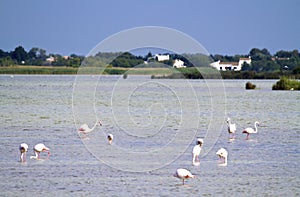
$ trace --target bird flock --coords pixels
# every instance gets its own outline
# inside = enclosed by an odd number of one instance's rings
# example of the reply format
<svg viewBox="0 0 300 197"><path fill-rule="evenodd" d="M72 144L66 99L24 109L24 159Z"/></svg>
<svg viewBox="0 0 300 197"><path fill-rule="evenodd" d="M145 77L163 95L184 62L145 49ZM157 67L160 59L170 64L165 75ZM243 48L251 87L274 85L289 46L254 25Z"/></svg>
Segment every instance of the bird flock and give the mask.
<svg viewBox="0 0 300 197"><path fill-rule="evenodd" d="M199 166L200 164L199 156L201 152L202 146L204 142L204 140L200 138L199 138L197 139L196 140L196 144L193 148L192 153L192 164L195 166ZM178 168L180 169L177 169L173 176L178 178L182 180L182 184L184 185L186 179L193 178L195 178L195 174L194 176L189 170L182 168ZM216 153L216 154L219 158L218 162L218 166L227 166L228 158L228 152L225 148L221 147ZM227 128L229 135L229 142L235 140L236 126L236 124L231 123L231 119L229 117L226 122L227 122ZM254 134L257 133L257 126L259 126L259 122L257 120L254 124L254 129L252 128L246 128L241 132L247 134L246 139L247 140L251 139L250 138L250 134Z"/></svg>
<svg viewBox="0 0 300 197"><path fill-rule="evenodd" d="M35 154L34 156L30 156L30 159L34 159L41 160L40 155L41 152L47 152L48 154L47 153L47 158L46 158L47 160L50 156L50 149L47 147L42 143L40 143L36 144L33 148L34 154ZM20 153L20 162L25 163L26 161L26 153L28 150L28 145L25 143L21 143L19 147Z"/></svg>
<svg viewBox="0 0 300 197"><path fill-rule="evenodd" d="M42 160L49 159L50 155L50 149L47 147L42 143L38 143L33 147L34 155L29 157L31 158L30 159ZM82 139L86 139L87 138L86 135L91 132L95 129L97 125L102 126L102 122L99 120L100 121L96 121L96 122L92 128L88 128L90 127L86 124L81 125L78 130L78 133L82 133L83 135ZM21 163L25 163L26 161L26 154L28 150L28 144L24 143L22 143L19 145L20 157L20 161ZM113 140L113 136L112 134L108 134L107 139L109 144L111 145ZM47 157L45 159L41 159L40 153L45 152L47 153Z"/></svg>
<svg viewBox="0 0 300 197"><path fill-rule="evenodd" d="M200 161L199 156L201 152L204 141L201 137L196 139L196 144L193 148L192 153L192 164L195 166L200 166ZM182 168L178 168L173 176L178 178L182 180L182 184L184 185L186 179L195 178L195 176L189 170ZM30 156L30 159L35 159L40 160L40 152L47 152L48 154L46 159L50 158L50 149L42 143L38 143L33 148L35 156ZM227 166L228 151L224 148L220 148L216 153L219 158L218 162L218 166ZM93 127L91 128L86 124L81 125L79 129L78 128L78 133L83 133L83 139L86 139L86 134L93 131L97 125L102 126L102 122L97 120ZM226 122L227 122L227 128L229 135L229 141L235 140L236 124L232 124L229 117ZM258 132L257 126L259 126L259 122L257 120L254 124L254 128L246 128L241 132L246 134L246 140L250 140L250 134L254 134ZM26 153L28 150L28 145L25 143L21 143L19 147L20 153L20 162L26 162ZM111 145L114 137L111 133L107 135L108 144Z"/></svg>

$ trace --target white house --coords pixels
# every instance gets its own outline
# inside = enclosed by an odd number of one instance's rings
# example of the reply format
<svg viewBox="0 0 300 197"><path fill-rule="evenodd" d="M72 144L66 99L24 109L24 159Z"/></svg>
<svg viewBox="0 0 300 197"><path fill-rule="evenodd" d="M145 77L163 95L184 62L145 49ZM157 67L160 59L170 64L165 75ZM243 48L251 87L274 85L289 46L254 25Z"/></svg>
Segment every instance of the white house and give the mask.
<svg viewBox="0 0 300 197"><path fill-rule="evenodd" d="M155 57L157 61L168 61L170 59L169 55L164 55L156 54Z"/></svg>
<svg viewBox="0 0 300 197"><path fill-rule="evenodd" d="M46 61L51 63L55 61L55 58L52 56L51 56L47 58Z"/></svg>
<svg viewBox="0 0 300 197"><path fill-rule="evenodd" d="M240 71L242 68L242 66L244 63L251 64L251 57L247 58L241 58L240 57L239 62L222 62L219 60L210 64L210 65L218 70L225 71L229 70Z"/></svg>
<svg viewBox="0 0 300 197"><path fill-rule="evenodd" d="M186 66L184 66L184 61L183 61L179 59L175 59L174 63L173 64L173 68L186 68Z"/></svg>

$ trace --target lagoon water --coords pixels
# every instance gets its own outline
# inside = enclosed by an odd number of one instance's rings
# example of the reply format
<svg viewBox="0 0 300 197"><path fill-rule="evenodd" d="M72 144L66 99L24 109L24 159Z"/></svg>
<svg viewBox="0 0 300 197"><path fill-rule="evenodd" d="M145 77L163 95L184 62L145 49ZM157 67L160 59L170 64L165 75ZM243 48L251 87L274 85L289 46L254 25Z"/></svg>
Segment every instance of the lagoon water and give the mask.
<svg viewBox="0 0 300 197"><path fill-rule="evenodd" d="M28 76L18 75L14 76L2 75L0 81L1 124L0 129L0 196L213 196L300 196L300 171L299 167L300 151L300 94L296 91L272 91L271 88L276 80L256 80L250 81L258 86L258 90L244 90L245 80L153 80L148 76L128 76L127 80L119 76ZM50 160L33 160L28 158L33 154L32 147L40 141L51 149ZM192 166L191 153L196 137L205 137L200 159L200 166ZM177 168L188 168L197 178L186 181L186 185L182 185L180 180L172 176ZM91 128L98 118L102 120L104 126L98 127L85 138L77 133L77 127L86 122ZM226 167L218 166L216 152L221 146L229 151L228 163ZM227 116L237 125L236 141L229 142L226 124ZM242 130L247 127L252 127L257 119L260 123L258 133L250 136L250 140L246 140ZM20 163L18 145L24 142L29 145L26 163ZM105 138L108 132L114 134L113 145L108 145Z"/></svg>

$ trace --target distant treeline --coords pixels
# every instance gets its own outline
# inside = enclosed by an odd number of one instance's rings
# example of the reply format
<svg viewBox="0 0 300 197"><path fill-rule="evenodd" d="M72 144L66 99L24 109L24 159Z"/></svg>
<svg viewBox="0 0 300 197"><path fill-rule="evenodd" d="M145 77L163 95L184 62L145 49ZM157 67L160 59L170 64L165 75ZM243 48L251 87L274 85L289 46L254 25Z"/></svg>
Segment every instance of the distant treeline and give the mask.
<svg viewBox="0 0 300 197"><path fill-rule="evenodd" d="M225 71L221 73L224 78L241 78L245 79L249 78L277 78L281 75L289 75L300 76L300 54L298 50L288 51L281 50L272 55L267 49L260 49L254 48L250 50L249 54L231 56L218 54L214 55L206 56L202 54L168 54L170 59L160 62L156 59L154 55L150 52L144 56L137 56L127 52L121 53L123 52L100 52L92 56L85 57L74 54L69 56L65 56L58 54L47 54L46 50L35 47L27 51L21 46L17 46L14 51L6 52L0 49L0 67L12 67L18 65L18 70L22 65L43 66L57 66L75 68L82 66L114 68L123 68L146 67L159 68L173 65L175 59L179 59L183 61L187 69L181 69L184 75L186 75L190 78L198 78L197 73L190 67L209 67L210 63L219 60L223 62L238 62L240 57L247 57L251 56L252 64L244 64L241 71L236 72L232 71ZM121 73L124 71L118 71L116 70L117 73Z"/></svg>
<svg viewBox="0 0 300 197"><path fill-rule="evenodd" d="M75 67L79 67L84 59L84 56L80 56L73 54L69 56L63 56L59 54L48 54L47 55L46 50L35 47L31 49L27 52L22 46L17 46L14 51L6 52L0 49L0 66L9 67L7 66L23 65L44 66L60 66Z"/></svg>

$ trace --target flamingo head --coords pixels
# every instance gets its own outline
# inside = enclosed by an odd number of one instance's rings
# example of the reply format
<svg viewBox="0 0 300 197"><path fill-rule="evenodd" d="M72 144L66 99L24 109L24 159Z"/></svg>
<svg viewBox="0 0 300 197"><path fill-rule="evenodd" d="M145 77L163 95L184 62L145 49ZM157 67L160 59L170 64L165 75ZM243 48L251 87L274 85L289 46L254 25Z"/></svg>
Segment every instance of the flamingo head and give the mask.
<svg viewBox="0 0 300 197"><path fill-rule="evenodd" d="M254 123L257 124L259 126L260 123L257 121Z"/></svg>
<svg viewBox="0 0 300 197"><path fill-rule="evenodd" d="M198 138L196 142L196 144L200 146L200 148L203 144L203 142L204 142L202 138Z"/></svg>
<svg viewBox="0 0 300 197"><path fill-rule="evenodd" d="M109 144L112 144L113 136L112 134L108 134L107 138L109 142Z"/></svg>
<svg viewBox="0 0 300 197"><path fill-rule="evenodd" d="M19 149L21 154L20 157L20 162L26 162L26 153L28 150L28 145L26 143L22 143L22 145L21 143Z"/></svg>
<svg viewBox="0 0 300 197"><path fill-rule="evenodd" d="M26 143L22 143L19 148L21 153L24 153L28 151L28 145Z"/></svg>
<svg viewBox="0 0 300 197"><path fill-rule="evenodd" d="M227 123L229 123L230 122L230 118L227 118Z"/></svg>
<svg viewBox="0 0 300 197"><path fill-rule="evenodd" d="M45 146L42 150L42 152L48 152L49 155L50 153L50 149L46 147Z"/></svg>
<svg viewBox="0 0 300 197"><path fill-rule="evenodd" d="M215 153L220 157L218 158L222 158L227 159L228 155L228 153L224 148L222 148L220 149Z"/></svg>
<svg viewBox="0 0 300 197"><path fill-rule="evenodd" d="M98 123L101 127L103 125L101 120L99 120Z"/></svg>

